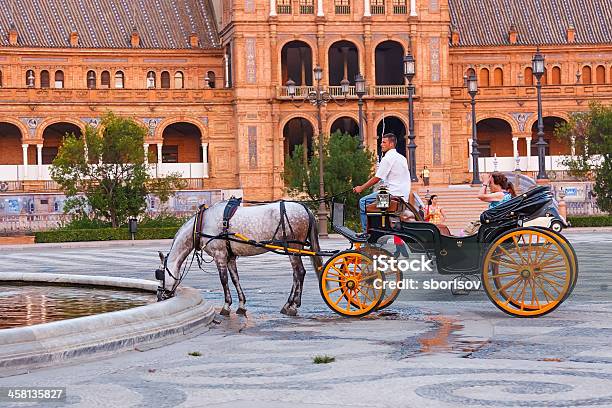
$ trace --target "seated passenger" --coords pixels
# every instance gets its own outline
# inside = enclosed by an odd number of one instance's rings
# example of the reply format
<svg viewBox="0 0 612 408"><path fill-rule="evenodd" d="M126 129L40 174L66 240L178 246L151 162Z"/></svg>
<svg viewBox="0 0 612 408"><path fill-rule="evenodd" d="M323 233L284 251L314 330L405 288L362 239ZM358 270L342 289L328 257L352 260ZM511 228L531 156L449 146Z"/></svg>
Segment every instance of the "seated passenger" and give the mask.
<svg viewBox="0 0 612 408"><path fill-rule="evenodd" d="M446 219L446 216L442 207L438 205L437 195L433 195L428 199L428 204L425 209L424 220L435 224L443 224Z"/></svg>
<svg viewBox="0 0 612 408"><path fill-rule="evenodd" d="M477 197L479 200L490 203L488 209L492 209L516 196L516 192L512 183L508 181L507 177L501 173L495 172L488 176L487 180L482 186ZM480 226L480 221L471 221L469 225L463 231L464 235L471 235L477 232ZM487 193L487 187L488 187L491 192Z"/></svg>
<svg viewBox="0 0 612 408"><path fill-rule="evenodd" d="M391 195L402 197L407 202L410 194L410 174L406 158L396 151L397 139L395 135L390 132L382 136L381 145L381 149L384 155L376 172L376 174L365 183L354 187L353 191L358 194L371 187L383 179L386 184ZM366 213L366 206L371 203L376 201L377 193L374 192L359 199L360 215L363 232L364 234L366 231L367 218Z"/></svg>

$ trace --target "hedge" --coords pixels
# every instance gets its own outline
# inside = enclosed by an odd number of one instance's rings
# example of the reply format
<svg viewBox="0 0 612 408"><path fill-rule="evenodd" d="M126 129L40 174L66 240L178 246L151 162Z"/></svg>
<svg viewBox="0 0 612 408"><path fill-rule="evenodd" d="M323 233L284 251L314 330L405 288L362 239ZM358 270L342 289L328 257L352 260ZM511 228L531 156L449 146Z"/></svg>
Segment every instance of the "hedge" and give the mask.
<svg viewBox="0 0 612 408"><path fill-rule="evenodd" d="M612 215L601 215L597 216L572 216L568 217L568 221L572 227L595 227L612 226Z"/></svg>
<svg viewBox="0 0 612 408"><path fill-rule="evenodd" d="M89 229L67 230L58 230L35 232L35 243L41 243L73 242L84 241L98 241L121 240L130 240L131 236L126 226L122 228L109 228ZM139 240L158 239L169 239L173 238L179 227L167 227L165 228L138 228L135 239Z"/></svg>

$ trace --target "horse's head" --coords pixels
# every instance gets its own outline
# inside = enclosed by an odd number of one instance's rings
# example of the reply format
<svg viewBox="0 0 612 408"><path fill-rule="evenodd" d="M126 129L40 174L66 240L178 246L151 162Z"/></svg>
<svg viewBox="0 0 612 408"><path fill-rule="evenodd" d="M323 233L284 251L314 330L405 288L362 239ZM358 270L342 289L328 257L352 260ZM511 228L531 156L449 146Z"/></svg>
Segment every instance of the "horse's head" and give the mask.
<svg viewBox="0 0 612 408"><path fill-rule="evenodd" d="M173 296L176 289L179 283L180 283L175 277L168 267L168 258L160 251L158 253L161 261L161 265L155 272L155 278L161 283L158 287L157 294L158 301L164 300L169 298Z"/></svg>

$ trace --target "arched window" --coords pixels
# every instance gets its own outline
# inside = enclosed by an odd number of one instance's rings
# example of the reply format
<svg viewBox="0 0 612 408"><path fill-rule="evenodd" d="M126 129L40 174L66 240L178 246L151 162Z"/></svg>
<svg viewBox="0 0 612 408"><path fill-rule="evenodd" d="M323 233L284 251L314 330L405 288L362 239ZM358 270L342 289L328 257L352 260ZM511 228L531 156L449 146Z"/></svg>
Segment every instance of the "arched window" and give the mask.
<svg viewBox="0 0 612 408"><path fill-rule="evenodd" d="M90 89L95 89L96 87L96 74L93 70L89 70L87 74L87 88Z"/></svg>
<svg viewBox="0 0 612 408"><path fill-rule="evenodd" d="M216 87L215 80L215 73L212 71L208 71L207 75L206 80L208 83L209 88L214 88Z"/></svg>
<svg viewBox="0 0 612 408"><path fill-rule="evenodd" d="M503 72L501 68L497 68L494 70L493 77L493 86L503 86Z"/></svg>
<svg viewBox="0 0 612 408"><path fill-rule="evenodd" d="M59 89L64 88L64 75L63 71L59 70L55 72L55 85L54 87Z"/></svg>
<svg viewBox="0 0 612 408"><path fill-rule="evenodd" d="M561 83L561 71L560 67L556 66L552 69L551 85L560 85Z"/></svg>
<svg viewBox="0 0 612 408"><path fill-rule="evenodd" d="M149 71L147 75L146 83L146 87L149 89L152 89L156 87L156 76L155 72L151 71Z"/></svg>
<svg viewBox="0 0 612 408"><path fill-rule="evenodd" d="M484 68L480 70L479 81L479 85L482 87L488 87L489 85L489 70L486 68Z"/></svg>
<svg viewBox="0 0 612 408"><path fill-rule="evenodd" d="M50 76L48 71L46 70L42 70L40 76L40 84L41 88L49 88L50 86Z"/></svg>
<svg viewBox="0 0 612 408"><path fill-rule="evenodd" d="M110 73L107 71L103 71L101 75L101 87L104 88L109 88L110 86Z"/></svg>
<svg viewBox="0 0 612 408"><path fill-rule="evenodd" d="M2 80L2 71L0 71L0 89L3 85Z"/></svg>
<svg viewBox="0 0 612 408"><path fill-rule="evenodd" d="M589 66L584 66L582 69L582 84L590 84L592 83L591 72L591 67Z"/></svg>
<svg viewBox="0 0 612 408"><path fill-rule="evenodd" d="M548 70L549 69L545 68L544 72L541 78L541 84L543 85L547 85L548 81Z"/></svg>
<svg viewBox="0 0 612 408"><path fill-rule="evenodd" d="M124 88L124 73L121 71L117 71L115 75L115 88L120 89Z"/></svg>
<svg viewBox="0 0 612 408"><path fill-rule="evenodd" d="M174 80L174 88L176 89L180 89L184 88L184 76L182 72L179 71L175 73Z"/></svg>
<svg viewBox="0 0 612 408"><path fill-rule="evenodd" d="M169 89L170 87L170 75L168 71L163 71L161 74L161 88L165 89Z"/></svg>
<svg viewBox="0 0 612 408"><path fill-rule="evenodd" d="M599 65L596 69L596 83L599 84L605 84L606 82L606 71L604 66L603 65Z"/></svg>
<svg viewBox="0 0 612 408"><path fill-rule="evenodd" d="M534 81L532 68L530 67L526 67L524 73L524 84L527 86L533 86Z"/></svg>

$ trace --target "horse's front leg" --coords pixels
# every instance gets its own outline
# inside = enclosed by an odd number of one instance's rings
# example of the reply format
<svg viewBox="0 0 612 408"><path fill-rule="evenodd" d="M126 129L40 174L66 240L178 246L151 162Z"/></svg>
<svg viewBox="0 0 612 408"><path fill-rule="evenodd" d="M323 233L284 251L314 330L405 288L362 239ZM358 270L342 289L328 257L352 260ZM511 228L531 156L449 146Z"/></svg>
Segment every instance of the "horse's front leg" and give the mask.
<svg viewBox="0 0 612 408"><path fill-rule="evenodd" d="M239 301L239 306L236 312L237 314L246 315L246 310L245 306L246 300L245 296L240 284L239 279L236 262L236 256L229 258L228 265L230 276L235 287L238 295Z"/></svg>
<svg viewBox="0 0 612 408"><path fill-rule="evenodd" d="M225 303L220 313L221 315L228 316L230 313L230 307L232 303L231 295L228 283L228 262L226 257L222 256L220 257L215 257L215 260L219 273L220 280L224 291Z"/></svg>

